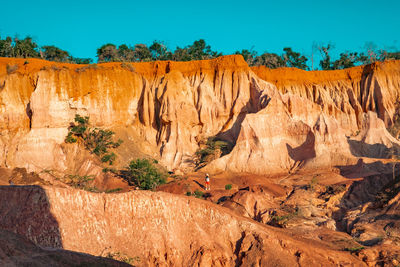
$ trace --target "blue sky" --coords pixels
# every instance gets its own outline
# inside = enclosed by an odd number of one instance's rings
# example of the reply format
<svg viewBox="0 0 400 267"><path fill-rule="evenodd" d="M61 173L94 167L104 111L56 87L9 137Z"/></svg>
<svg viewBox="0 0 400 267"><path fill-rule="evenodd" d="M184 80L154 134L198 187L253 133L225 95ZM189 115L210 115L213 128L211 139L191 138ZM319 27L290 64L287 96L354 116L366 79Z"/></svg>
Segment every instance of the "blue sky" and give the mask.
<svg viewBox="0 0 400 267"><path fill-rule="evenodd" d="M131 44L142 43L151 44L153 40L163 40L172 50L177 46L184 46L202 38L215 50L228 54L244 48L251 48L260 53L265 51L281 53L283 47L290 47L309 56L313 43L325 44L329 42L334 44L337 52L348 50L361 50L365 42L371 41L382 47L396 47L399 51L400 31L399 0L386 0L374 1L370 0L300 1L291 0L269 1L220 1L216 0L190 1L117 1L89 0L45 1L2 1L1 5L3 11L0 17L0 35L3 39L7 35L24 37L30 34L39 45L54 45L68 51L75 57L88 57L95 58L97 48L106 43L123 44Z"/></svg>

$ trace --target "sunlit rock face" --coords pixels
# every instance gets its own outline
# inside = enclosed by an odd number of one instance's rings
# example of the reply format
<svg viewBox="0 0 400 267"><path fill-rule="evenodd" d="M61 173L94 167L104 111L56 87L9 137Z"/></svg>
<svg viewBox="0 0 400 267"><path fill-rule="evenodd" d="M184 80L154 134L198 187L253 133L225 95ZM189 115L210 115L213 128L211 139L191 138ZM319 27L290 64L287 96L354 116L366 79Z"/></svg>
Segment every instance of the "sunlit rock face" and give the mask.
<svg viewBox="0 0 400 267"><path fill-rule="evenodd" d="M363 265L361 261L346 252L330 250L320 244L315 245L304 240L295 240L288 235L272 227L260 224L249 219L237 215L227 209L203 200L159 192L137 191L120 194L99 194L73 189L32 186L17 186L13 187L0 187L0 202L7 201L8 205L0 206L0 228L20 235L43 247L58 248L98 255L120 252L134 259L137 266L232 266L236 264L247 266L257 262L261 266L266 266L272 263L277 266L289 266L296 265L313 266L321 264L325 266L335 266L341 264Z"/></svg>
<svg viewBox="0 0 400 267"><path fill-rule="evenodd" d="M366 144L381 143L388 147L397 142L387 133L385 126L391 125L400 83L400 62L394 61L337 71L308 72L287 68L272 70L261 67L249 68L241 56L226 56L211 60L184 62L161 62L139 63L116 63L85 65L62 64L32 59L26 65L22 59L0 59L0 165L10 167L24 167L30 170L55 169L68 172L76 165L72 162L79 152L64 144L67 129L77 113L88 116L94 126L114 129L128 148L124 151L119 163L123 165L135 156L145 154L157 159L168 169L190 170L194 167L193 158L199 147L199 142L210 136L218 136L235 144L232 152L212 162L206 168L211 172L228 171L258 173L285 173L298 168L329 168L336 165L354 164L356 157L353 139ZM18 71L7 75L6 64L18 64Z"/></svg>

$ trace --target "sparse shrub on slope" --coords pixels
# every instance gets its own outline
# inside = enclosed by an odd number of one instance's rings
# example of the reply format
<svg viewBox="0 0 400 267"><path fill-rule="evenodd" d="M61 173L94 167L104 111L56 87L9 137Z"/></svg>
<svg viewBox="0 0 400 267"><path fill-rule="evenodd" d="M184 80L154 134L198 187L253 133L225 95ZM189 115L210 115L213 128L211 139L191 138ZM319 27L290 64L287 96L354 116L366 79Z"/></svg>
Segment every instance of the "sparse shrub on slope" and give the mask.
<svg viewBox="0 0 400 267"><path fill-rule="evenodd" d="M74 121L76 122L72 123L67 136L65 140L66 143L74 143L78 141L78 139L82 139L85 146L90 152L95 154L100 157L102 162L108 162L111 166L116 159L116 155L112 152L109 151L109 149L117 148L124 142L120 139L116 142L113 141L114 132L110 130L105 130L98 128L89 128L89 117L83 117L78 114L76 114Z"/></svg>
<svg viewBox="0 0 400 267"><path fill-rule="evenodd" d="M151 190L162 184L166 183L166 175L159 170L147 159L135 159L137 160L132 160L124 173L129 182L134 184L141 189L147 190Z"/></svg>
<svg viewBox="0 0 400 267"><path fill-rule="evenodd" d="M226 184L225 186L225 190L231 190L232 188L232 184Z"/></svg>
<svg viewBox="0 0 400 267"><path fill-rule="evenodd" d="M16 72L18 68L18 64L13 65L9 64L7 64L6 67L7 74L12 74Z"/></svg>
<svg viewBox="0 0 400 267"><path fill-rule="evenodd" d="M233 146L234 145L229 142L224 140L219 139L216 137L209 137L206 142L201 143L200 145L200 149L195 152L196 156L195 163L197 168L200 168L204 166L211 161L222 156L227 154L232 150Z"/></svg>

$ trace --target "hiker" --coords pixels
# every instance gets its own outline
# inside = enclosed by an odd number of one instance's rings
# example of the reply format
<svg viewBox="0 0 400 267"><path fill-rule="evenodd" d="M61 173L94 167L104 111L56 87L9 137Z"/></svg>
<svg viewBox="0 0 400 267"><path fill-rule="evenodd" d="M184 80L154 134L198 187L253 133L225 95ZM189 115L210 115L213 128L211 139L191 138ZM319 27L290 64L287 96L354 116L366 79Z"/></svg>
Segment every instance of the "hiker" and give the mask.
<svg viewBox="0 0 400 267"><path fill-rule="evenodd" d="M205 190L210 190L210 181L209 174L206 174L205 179L205 185L206 183L205 188L206 186Z"/></svg>

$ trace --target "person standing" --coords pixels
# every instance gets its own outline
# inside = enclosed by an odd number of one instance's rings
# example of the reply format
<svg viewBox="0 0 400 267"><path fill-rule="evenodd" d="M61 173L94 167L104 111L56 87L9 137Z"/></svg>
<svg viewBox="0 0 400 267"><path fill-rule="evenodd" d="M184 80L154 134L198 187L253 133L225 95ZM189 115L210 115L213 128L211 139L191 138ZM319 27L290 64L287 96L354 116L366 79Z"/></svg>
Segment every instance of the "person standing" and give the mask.
<svg viewBox="0 0 400 267"><path fill-rule="evenodd" d="M208 172L205 177L205 188L206 186L205 190L210 190L210 178Z"/></svg>

